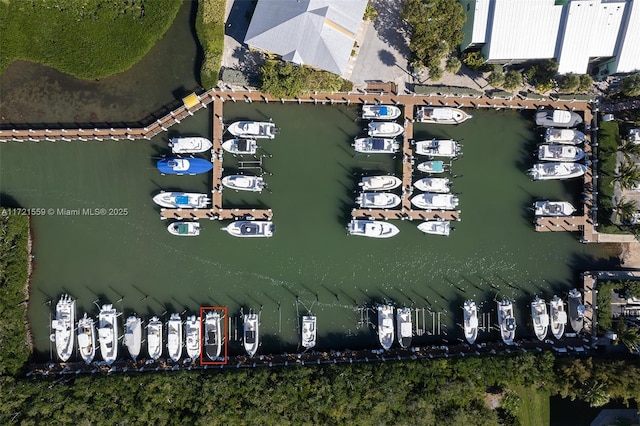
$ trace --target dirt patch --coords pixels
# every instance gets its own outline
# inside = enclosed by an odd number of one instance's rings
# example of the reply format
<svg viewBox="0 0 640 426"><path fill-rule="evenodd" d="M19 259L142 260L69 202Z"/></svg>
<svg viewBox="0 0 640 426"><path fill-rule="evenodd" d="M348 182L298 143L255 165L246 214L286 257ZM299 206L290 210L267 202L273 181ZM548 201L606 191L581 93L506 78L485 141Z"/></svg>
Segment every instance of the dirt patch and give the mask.
<svg viewBox="0 0 640 426"><path fill-rule="evenodd" d="M503 397L503 393L485 393L484 402L486 407L490 409L494 410L500 407L501 401Z"/></svg>
<svg viewBox="0 0 640 426"><path fill-rule="evenodd" d="M640 269L640 242L633 242L629 243L620 243L620 262L623 267L628 268L636 268Z"/></svg>

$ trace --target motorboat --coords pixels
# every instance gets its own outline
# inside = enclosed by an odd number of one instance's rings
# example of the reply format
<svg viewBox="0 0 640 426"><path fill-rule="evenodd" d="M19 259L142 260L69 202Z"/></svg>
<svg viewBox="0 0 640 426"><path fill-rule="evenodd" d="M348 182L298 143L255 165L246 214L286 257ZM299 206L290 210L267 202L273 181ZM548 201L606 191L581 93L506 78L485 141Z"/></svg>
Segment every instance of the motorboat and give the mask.
<svg viewBox="0 0 640 426"><path fill-rule="evenodd" d="M559 144L574 145L578 145L584 142L586 138L585 134L577 130L571 129L547 128L544 136L547 143Z"/></svg>
<svg viewBox="0 0 640 426"><path fill-rule="evenodd" d="M419 155L451 158L459 156L462 153L460 144L456 141L448 139L431 139L433 140L415 141L415 153Z"/></svg>
<svg viewBox="0 0 640 426"><path fill-rule="evenodd" d="M242 155L247 154L254 155L257 151L257 142L253 139L236 138L234 139L227 140L222 143L222 148L226 151L233 154Z"/></svg>
<svg viewBox="0 0 640 426"><path fill-rule="evenodd" d="M174 222L168 225L167 229L172 235L181 236L198 236L200 233L200 224L197 222L192 222L180 221L178 222Z"/></svg>
<svg viewBox="0 0 640 426"><path fill-rule="evenodd" d="M347 229L350 235L362 236L374 238L389 238L398 234L399 230L396 226L390 223L386 222L371 220L353 219L348 225Z"/></svg>
<svg viewBox="0 0 640 426"><path fill-rule="evenodd" d="M455 195L449 194L421 193L411 198L411 203L419 209L428 210L455 210L459 203L459 199Z"/></svg>
<svg viewBox="0 0 640 426"><path fill-rule="evenodd" d="M514 316L513 305L512 301L507 300L497 301L498 317L498 321L502 339L506 345L513 345L514 343L516 327L516 321Z"/></svg>
<svg viewBox="0 0 640 426"><path fill-rule="evenodd" d="M400 148L400 144L393 139L377 138L355 138L353 146L356 152L369 154L378 153L396 153Z"/></svg>
<svg viewBox="0 0 640 426"><path fill-rule="evenodd" d="M368 126L368 134L370 137L391 138L399 135L404 132L404 127L398 123L392 122L370 122Z"/></svg>
<svg viewBox="0 0 640 426"><path fill-rule="evenodd" d="M172 313L167 324L167 348L169 356L174 362L179 362L182 355L183 337L183 330L182 321L178 313Z"/></svg>
<svg viewBox="0 0 640 426"><path fill-rule="evenodd" d="M450 193L450 182L448 178L423 178L413 183L413 186L420 191L438 193Z"/></svg>
<svg viewBox="0 0 640 426"><path fill-rule="evenodd" d="M381 304L377 306L378 318L378 335L381 346L385 350L389 350L393 344L394 338L394 323L393 319L394 313L394 309L392 305L388 304Z"/></svg>
<svg viewBox="0 0 640 426"><path fill-rule="evenodd" d="M272 237L275 230L274 223L270 221L248 220L233 221L227 226L220 229L227 231L231 235L235 237Z"/></svg>
<svg viewBox="0 0 640 426"><path fill-rule="evenodd" d="M124 344L132 358L135 361L140 354L142 338L142 321L139 317L132 315L127 318L125 323L124 338Z"/></svg>
<svg viewBox="0 0 640 426"><path fill-rule="evenodd" d="M421 223L417 226L418 229L426 234L440 235L445 236L449 236L451 229L451 225L450 221L443 221L433 220L431 221L425 221Z"/></svg>
<svg viewBox="0 0 640 426"><path fill-rule="evenodd" d="M561 216L569 216L573 214L576 210L571 203L562 201L550 201L536 201L534 204L534 212L535 216L552 216L556 217Z"/></svg>
<svg viewBox="0 0 640 426"><path fill-rule="evenodd" d="M317 328L316 330L317 322L317 316L307 315L302 317L302 330L301 334L302 346L306 349L312 348L316 345L317 333Z"/></svg>
<svg viewBox="0 0 640 426"><path fill-rule="evenodd" d="M204 347L207 357L212 361L218 360L222 351L223 332L221 316L219 312L213 311L208 311L205 316L204 331Z"/></svg>
<svg viewBox="0 0 640 426"><path fill-rule="evenodd" d="M550 315L550 319L551 331L553 335L556 339L562 339L567 321L567 314L565 310L565 306L563 301L555 294L549 305Z"/></svg>
<svg viewBox="0 0 640 426"><path fill-rule="evenodd" d="M163 191L153 197L153 201L160 206L167 208L206 208L210 202L210 198L206 194L200 193L174 192L165 192Z"/></svg>
<svg viewBox="0 0 640 426"><path fill-rule="evenodd" d="M94 320L85 313L83 318L78 320L77 334L78 340L78 346L80 354L83 360L88 364L92 362L95 356L96 342L96 338Z"/></svg>
<svg viewBox="0 0 640 426"><path fill-rule="evenodd" d="M469 344L473 344L477 338L478 332L478 322L477 307L474 301L470 300L465 300L463 307L463 326L465 338Z"/></svg>
<svg viewBox="0 0 640 426"><path fill-rule="evenodd" d="M570 289L568 297L568 306L569 320L570 324L575 333L581 333L584 323L585 307L582 301L582 295L579 290L575 289Z"/></svg>
<svg viewBox="0 0 640 426"><path fill-rule="evenodd" d="M68 361L74 350L75 335L74 331L75 321L75 300L68 295L64 294L60 298L56 306L55 320L54 318L51 324L53 333L52 338L55 343L57 355L62 362Z"/></svg>
<svg viewBox="0 0 640 426"><path fill-rule="evenodd" d="M264 189L265 185L264 181L262 177L245 175L230 175L222 178L222 183L225 187L239 191L261 192Z"/></svg>
<svg viewBox="0 0 640 426"><path fill-rule="evenodd" d="M244 347L249 357L253 357L257 351L259 344L259 318L258 314L254 313L250 313L248 314L244 314L243 319L244 337L243 339Z"/></svg>
<svg viewBox="0 0 640 426"><path fill-rule="evenodd" d="M278 132L274 123L270 122L246 121L237 121L228 126L228 131L233 135L241 138L274 139Z"/></svg>
<svg viewBox="0 0 640 426"><path fill-rule="evenodd" d="M582 160L585 156L585 152L580 148L572 145L552 144L541 144L538 150L538 159L542 161L570 162Z"/></svg>
<svg viewBox="0 0 640 426"><path fill-rule="evenodd" d="M362 110L362 119L369 119L392 120L400 117L401 111L399 107L391 105L363 105Z"/></svg>
<svg viewBox="0 0 640 426"><path fill-rule="evenodd" d="M162 354L162 331L163 327L161 322L157 316L152 317L147 326L147 341L148 351L149 355L152 360L158 360Z"/></svg>
<svg viewBox="0 0 640 426"><path fill-rule="evenodd" d="M536 296L531 305L532 322L533 326L534 332L539 341L543 341L546 337L550 320L548 315L547 308L545 301Z"/></svg>
<svg viewBox="0 0 640 426"><path fill-rule="evenodd" d="M449 107L421 107L418 108L416 117L417 121L424 123L445 124L459 124L473 117L471 115L466 113L460 109Z"/></svg>
<svg viewBox="0 0 640 426"><path fill-rule="evenodd" d="M363 177L359 185L363 191L377 191L390 190L399 187L402 183L401 179L395 176L372 176L368 177Z"/></svg>
<svg viewBox="0 0 640 426"><path fill-rule="evenodd" d="M401 199L397 194L390 193L363 192L356 198L356 202L360 207L365 208L392 208L397 206L401 203Z"/></svg>
<svg viewBox="0 0 640 426"><path fill-rule="evenodd" d="M396 318L397 336L398 342L402 348L406 349L411 345L413 333L411 312L410 308L405 307L396 309Z"/></svg>
<svg viewBox="0 0 640 426"><path fill-rule="evenodd" d="M184 175L194 175L206 173L212 170L213 166L211 162L201 158L166 158L158 161L157 166L158 170L163 174Z"/></svg>
<svg viewBox="0 0 640 426"><path fill-rule="evenodd" d="M111 304L104 304L101 309L98 318L98 336L100 344L100 350L103 360L108 364L112 364L117 359L118 353L118 338L117 313Z"/></svg>
<svg viewBox="0 0 640 426"><path fill-rule="evenodd" d="M174 154L200 153L212 149L212 143L209 139L202 137L174 137L169 140L169 144Z"/></svg>
<svg viewBox="0 0 640 426"><path fill-rule="evenodd" d="M543 109L535 113L535 119L536 125L547 127L570 128L575 127L583 121L581 117L576 113L572 111L552 109Z"/></svg>
<svg viewBox="0 0 640 426"><path fill-rule="evenodd" d="M201 324L201 320L200 317L196 317L194 314L186 319L185 324L186 348L187 356L192 360L196 360L200 355Z"/></svg>
<svg viewBox="0 0 640 426"><path fill-rule="evenodd" d="M587 167L582 164L567 162L552 162L550 163L536 163L527 173L535 180L567 179L582 176L587 171Z"/></svg>
<svg viewBox="0 0 640 426"><path fill-rule="evenodd" d="M430 173L437 174L445 172L445 165L443 161L437 160L432 161L428 161L420 163L416 167L418 171L425 173Z"/></svg>

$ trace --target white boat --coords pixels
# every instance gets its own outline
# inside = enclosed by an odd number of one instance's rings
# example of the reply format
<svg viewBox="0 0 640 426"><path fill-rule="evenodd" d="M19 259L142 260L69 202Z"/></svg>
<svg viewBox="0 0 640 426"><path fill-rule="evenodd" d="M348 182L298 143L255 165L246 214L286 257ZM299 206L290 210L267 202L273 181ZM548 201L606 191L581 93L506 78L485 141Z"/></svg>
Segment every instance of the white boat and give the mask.
<svg viewBox="0 0 640 426"><path fill-rule="evenodd" d="M400 148L400 144L393 139L377 138L358 138L354 139L354 143L353 146L356 152L371 154L374 153L396 153Z"/></svg>
<svg viewBox="0 0 640 426"><path fill-rule="evenodd" d="M204 348L207 356L210 360L214 361L218 360L222 351L223 334L221 315L215 311L208 311L205 316L204 331Z"/></svg>
<svg viewBox="0 0 640 426"><path fill-rule="evenodd" d="M244 336L243 341L244 347L249 357L253 357L257 351L259 344L259 318L258 314L252 313L244 314L243 319Z"/></svg>
<svg viewBox="0 0 640 426"><path fill-rule="evenodd" d="M362 110L362 119L369 119L392 120L397 118L401 115L401 110L397 106L387 105L363 105Z"/></svg>
<svg viewBox="0 0 640 426"><path fill-rule="evenodd" d="M172 235L181 236L198 236L200 233L200 224L197 222L192 222L180 221L178 222L174 222L168 225L167 229Z"/></svg>
<svg viewBox="0 0 640 426"><path fill-rule="evenodd" d="M404 127L398 123L392 122L370 122L368 126L368 132L369 136L373 137L390 138L400 135L404 132Z"/></svg>
<svg viewBox="0 0 640 426"><path fill-rule="evenodd" d="M579 161L585 157L585 152L580 148L572 145L552 144L541 144L538 150L538 159L542 161L570 162Z"/></svg>
<svg viewBox="0 0 640 426"><path fill-rule="evenodd" d="M152 360L157 360L162 354L162 323L157 316L152 317L147 326L147 341L148 351L149 355Z"/></svg>
<svg viewBox="0 0 640 426"><path fill-rule="evenodd" d="M248 220L233 221L227 226L220 229L229 232L229 234L235 237L272 237L275 230L274 223L270 221Z"/></svg>
<svg viewBox="0 0 640 426"><path fill-rule="evenodd" d="M568 305L569 321L571 326L575 333L580 333L584 325L585 306L583 304L582 299L582 295L579 290L575 289L571 289L568 296Z"/></svg>
<svg viewBox="0 0 640 426"><path fill-rule="evenodd" d="M362 208L392 208L397 206L401 203L401 199L398 195L391 193L384 193L366 192L362 192L356 199L356 203Z"/></svg>
<svg viewBox="0 0 640 426"><path fill-rule="evenodd" d="M550 320L548 315L547 308L545 301L536 296L531 305L532 322L533 326L534 332L539 341L543 341L546 337Z"/></svg>
<svg viewBox="0 0 640 426"><path fill-rule="evenodd" d="M415 141L415 153L419 155L451 158L459 156L462 153L460 144L456 141L448 139L431 139L433 140Z"/></svg>
<svg viewBox="0 0 640 426"><path fill-rule="evenodd" d="M199 193L175 192L165 192L163 191L153 197L153 201L160 206L168 208L205 208L209 204L210 200L207 194Z"/></svg>
<svg viewBox="0 0 640 426"><path fill-rule="evenodd" d="M102 307L98 317L98 336L100 344L100 351L103 359L107 364L111 364L117 359L118 353L118 338L117 313L111 304L105 304Z"/></svg>
<svg viewBox="0 0 640 426"><path fill-rule="evenodd" d="M125 323L124 340L124 344L127 348L129 353L134 361L136 360L140 353L141 348L142 336L142 322L140 318L134 315L128 317Z"/></svg>
<svg viewBox="0 0 640 426"><path fill-rule="evenodd" d="M478 322L477 307L474 301L470 300L466 300L463 306L463 326L465 338L469 344L473 344L477 338L478 332Z"/></svg>
<svg viewBox="0 0 640 426"><path fill-rule="evenodd" d="M429 161L423 162L417 165L417 170L426 173L442 173L446 171L444 162L439 160Z"/></svg>
<svg viewBox="0 0 640 426"><path fill-rule="evenodd" d="M183 337L183 332L182 321L178 313L172 313L167 324L167 346L169 357L175 362L179 362L182 355Z"/></svg>
<svg viewBox="0 0 640 426"><path fill-rule="evenodd" d="M431 221L427 221L423 222L417 226L419 230L427 234L447 236L449 235L451 230L451 226L450 221L442 221L435 220Z"/></svg>
<svg viewBox="0 0 640 426"><path fill-rule="evenodd" d="M226 140L222 144L222 148L226 151L230 153L240 155L249 154L251 155L256 153L257 149L257 144L256 140L252 139L238 138Z"/></svg>
<svg viewBox="0 0 640 426"><path fill-rule="evenodd" d="M277 129L274 123L270 122L246 121L238 121L229 125L228 129L231 134L240 138L255 138L274 139L277 133Z"/></svg>
<svg viewBox="0 0 640 426"><path fill-rule="evenodd" d="M549 303L550 315L550 319L551 331L553 335L556 339L561 339L563 336L565 328L567 321L567 314L565 310L565 306L563 301L556 294Z"/></svg>
<svg viewBox="0 0 640 426"><path fill-rule="evenodd" d="M364 191L377 191L390 190L399 187L402 183L401 179L395 176L372 176L368 177L363 177L359 185Z"/></svg>
<svg viewBox="0 0 640 426"><path fill-rule="evenodd" d="M302 317L302 330L301 334L302 346L307 349L313 348L316 344L317 332L316 325L317 327L317 320L316 316L308 315Z"/></svg>
<svg viewBox="0 0 640 426"><path fill-rule="evenodd" d="M569 129L547 128L545 132L545 142L557 144L578 145L584 142L586 138L585 134L577 130Z"/></svg>
<svg viewBox="0 0 640 426"><path fill-rule="evenodd" d="M559 201L550 201L536 201L534 204L534 212L535 216L552 216L556 217L561 216L569 216L573 214L576 210L569 202Z"/></svg>
<svg viewBox="0 0 640 426"><path fill-rule="evenodd" d="M262 177L245 175L230 175L222 178L222 183L225 187L241 191L260 192L264 189L265 185L264 181Z"/></svg>
<svg viewBox="0 0 640 426"><path fill-rule="evenodd" d="M389 350L393 344L394 338L394 323L393 319L394 313L394 309L392 305L386 304L377 306L378 318L378 335L381 346L385 350Z"/></svg>
<svg viewBox="0 0 640 426"><path fill-rule="evenodd" d="M421 191L427 192L440 193L450 193L450 182L448 178L423 178L413 183L415 188Z"/></svg>
<svg viewBox="0 0 640 426"><path fill-rule="evenodd" d="M567 179L581 176L586 172L587 168L585 165L581 164L566 162L562 162L558 163L536 163L527 173L535 180Z"/></svg>
<svg viewBox="0 0 640 426"><path fill-rule="evenodd" d="M455 195L449 194L421 193L411 198L411 203L419 209L428 210L455 210L459 203L459 199Z"/></svg>
<svg viewBox="0 0 640 426"><path fill-rule="evenodd" d="M575 112L565 110L546 109L538 111L535 116L536 125L547 127L557 127L568 128L575 127L583 121L581 117Z"/></svg>
<svg viewBox="0 0 640 426"><path fill-rule="evenodd" d="M502 339L506 345L513 345L514 343L516 327L516 321L514 316L513 305L511 301L507 300L497 301L498 317L498 321Z"/></svg>
<svg viewBox="0 0 640 426"><path fill-rule="evenodd" d="M413 333L412 324L411 310L406 307L396 309L396 322L398 338L398 342L402 348L406 349L411 345Z"/></svg>
<svg viewBox="0 0 640 426"><path fill-rule="evenodd" d="M86 363L91 363L95 356L96 342L95 327L93 318L88 317L85 312L83 319L82 317L78 322L78 326L77 330L79 351L82 358Z"/></svg>
<svg viewBox="0 0 640 426"><path fill-rule="evenodd" d="M416 116L417 121L424 123L447 124L459 124L473 117L471 115L466 113L460 109L449 107L419 107Z"/></svg>
<svg viewBox="0 0 640 426"><path fill-rule="evenodd" d="M196 317L194 314L186 319L185 324L186 347L186 351L188 356L191 360L196 360L200 355L201 324L201 320L200 317Z"/></svg>
<svg viewBox="0 0 640 426"><path fill-rule="evenodd" d="M73 353L75 338L74 328L75 324L75 301L67 294L61 296L56 306L56 310L55 319L53 319L51 324L53 333L51 337L55 343L57 355L62 362L67 362Z"/></svg>
<svg viewBox="0 0 640 426"><path fill-rule="evenodd" d="M198 153L206 151L212 148L212 142L206 138L202 137L175 137L170 139L169 145L172 149L172 152L176 154L189 153Z"/></svg>
<svg viewBox="0 0 640 426"><path fill-rule="evenodd" d="M362 236L374 238L389 238L398 234L399 230L396 226L390 223L372 220L366 220L352 219L347 228L350 235Z"/></svg>

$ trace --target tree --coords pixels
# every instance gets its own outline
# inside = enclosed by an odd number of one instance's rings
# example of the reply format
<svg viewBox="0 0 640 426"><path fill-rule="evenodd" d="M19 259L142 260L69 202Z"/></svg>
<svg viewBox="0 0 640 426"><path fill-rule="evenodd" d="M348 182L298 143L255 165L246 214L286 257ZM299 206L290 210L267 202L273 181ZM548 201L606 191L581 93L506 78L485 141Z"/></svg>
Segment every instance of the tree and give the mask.
<svg viewBox="0 0 640 426"><path fill-rule="evenodd" d="M577 74L569 73L570 74L561 75L556 78L558 86L561 92L568 93L574 93L577 89L580 84L580 78Z"/></svg>
<svg viewBox="0 0 640 426"><path fill-rule="evenodd" d="M487 77L487 81L490 85L494 87L498 87L498 88L503 86L505 81L505 77L502 66L499 64L493 64L493 70L489 76Z"/></svg>
<svg viewBox="0 0 640 426"><path fill-rule="evenodd" d="M455 56L452 56L447 59L445 68L447 72L449 72L455 74L459 72L462 64L460 60Z"/></svg>
<svg viewBox="0 0 640 426"><path fill-rule="evenodd" d="M635 164L629 161L624 161L619 165L618 170L614 178L613 182L618 182L623 189L630 189L636 185L640 182L640 169L637 168Z"/></svg>
<svg viewBox="0 0 640 426"><path fill-rule="evenodd" d="M628 223L632 221L634 214L639 210L635 202L627 200L623 197L617 202L615 208L618 218L621 223Z"/></svg>
<svg viewBox="0 0 640 426"><path fill-rule="evenodd" d="M637 352L640 344L640 327L629 327L625 325L622 330L618 335L618 340L622 343L632 352Z"/></svg>
<svg viewBox="0 0 640 426"><path fill-rule="evenodd" d="M640 144L637 144L630 141L625 141L619 146L618 151L621 152L628 161L629 162L634 162L636 158L640 157Z"/></svg>
<svg viewBox="0 0 640 426"><path fill-rule="evenodd" d="M583 74L579 76L579 84L577 90L578 93L586 93L590 91L593 85L593 81L592 77L588 74Z"/></svg>
<svg viewBox="0 0 640 426"><path fill-rule="evenodd" d="M514 90L517 88L521 87L523 83L523 79L522 74L518 71L514 70L510 70L505 74L504 79L504 88L507 90Z"/></svg>
<svg viewBox="0 0 640 426"><path fill-rule="evenodd" d="M433 81L437 81L441 79L443 76L443 70L438 66L431 66L427 69L429 69L429 79Z"/></svg>
<svg viewBox="0 0 640 426"><path fill-rule="evenodd" d="M463 63L472 70L479 71L485 67L485 61L486 61L484 57L480 51L469 52L465 53L463 59Z"/></svg>
<svg viewBox="0 0 640 426"><path fill-rule="evenodd" d="M626 96L633 97L640 96L640 73L635 73L624 78L622 82L622 93Z"/></svg>

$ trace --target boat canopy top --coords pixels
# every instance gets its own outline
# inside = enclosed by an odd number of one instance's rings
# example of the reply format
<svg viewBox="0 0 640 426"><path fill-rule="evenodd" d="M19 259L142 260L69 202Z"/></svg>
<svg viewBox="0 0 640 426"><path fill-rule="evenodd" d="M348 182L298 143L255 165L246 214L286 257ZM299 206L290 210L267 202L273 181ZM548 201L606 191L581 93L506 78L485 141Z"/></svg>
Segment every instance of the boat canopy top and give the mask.
<svg viewBox="0 0 640 426"><path fill-rule="evenodd" d="M187 196L177 196L175 199L175 203L180 205L185 205L189 203L189 197Z"/></svg>
<svg viewBox="0 0 640 426"><path fill-rule="evenodd" d="M444 169L444 163L441 161L434 161L430 164L432 164L432 170L435 172L442 172Z"/></svg>
<svg viewBox="0 0 640 426"><path fill-rule="evenodd" d="M179 234L188 234L189 232L189 225L185 223L181 223L177 225L177 230Z"/></svg>
<svg viewBox="0 0 640 426"><path fill-rule="evenodd" d="M389 111L387 107L385 106L381 106L380 105L379 110L380 115L387 115Z"/></svg>
<svg viewBox="0 0 640 426"><path fill-rule="evenodd" d="M432 112L428 115L435 120L450 120L454 119L454 117L453 110L448 108L432 108L430 111Z"/></svg>
<svg viewBox="0 0 640 426"><path fill-rule="evenodd" d="M505 322L506 329L507 331L511 331L515 329L515 319L511 317L509 318L507 318Z"/></svg>
<svg viewBox="0 0 640 426"><path fill-rule="evenodd" d="M571 114L569 111L561 110L554 110L553 113L553 121L559 123L569 123L571 120Z"/></svg>
<svg viewBox="0 0 640 426"><path fill-rule="evenodd" d="M372 139L372 148L375 150L380 150L384 149L385 145L384 140L382 139L374 138L376 139Z"/></svg>

